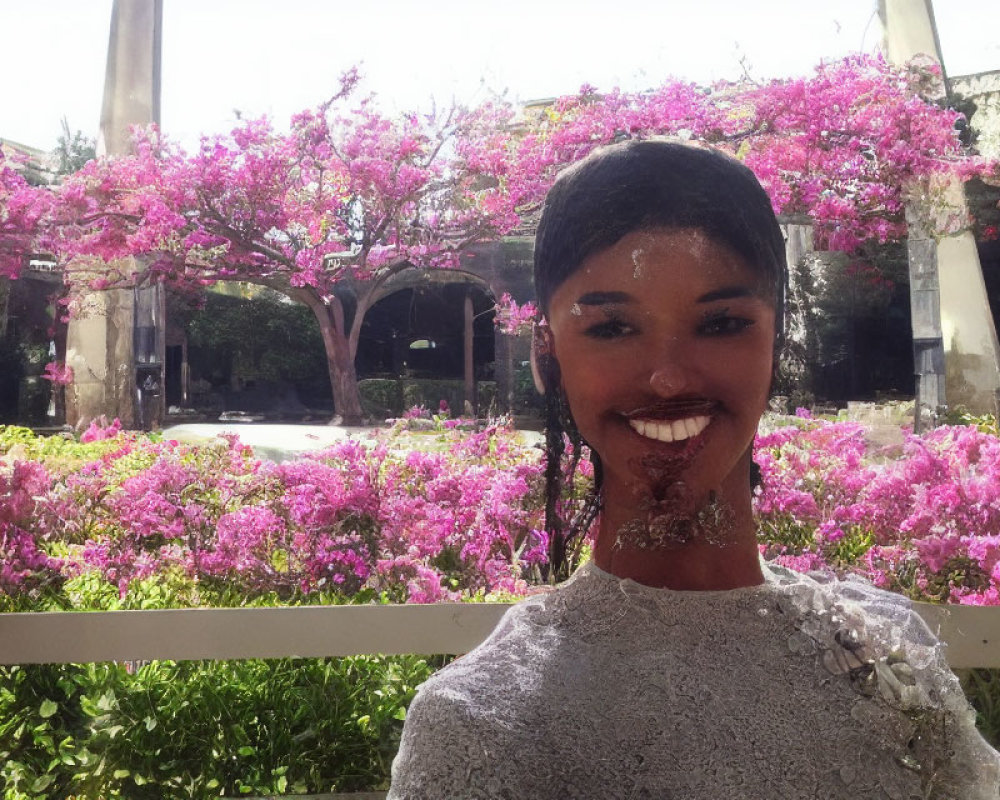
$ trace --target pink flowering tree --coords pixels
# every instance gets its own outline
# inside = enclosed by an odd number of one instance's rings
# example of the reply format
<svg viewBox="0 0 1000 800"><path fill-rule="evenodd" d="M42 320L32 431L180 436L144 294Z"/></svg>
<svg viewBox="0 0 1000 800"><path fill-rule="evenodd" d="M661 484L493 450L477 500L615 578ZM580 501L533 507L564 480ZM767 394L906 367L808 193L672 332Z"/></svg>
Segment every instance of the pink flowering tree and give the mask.
<svg viewBox="0 0 1000 800"><path fill-rule="evenodd" d="M533 325L538 318L539 312L537 307L534 303L529 301L519 305L509 293L503 293L495 306L495 313L494 324L499 330L508 335L517 336L531 331Z"/></svg>
<svg viewBox="0 0 1000 800"><path fill-rule="evenodd" d="M187 155L150 130L138 132L133 156L91 162L61 186L46 243L63 256L69 276L77 285L99 288L141 280L161 280L195 289L218 280L241 280L269 286L308 306L320 322L336 409L349 422L362 417L354 361L364 317L392 276L409 267L453 268L466 245L531 227L546 191L560 169L600 145L622 139L669 135L726 149L751 166L769 192L777 213L811 218L819 247L853 251L866 242L897 240L906 234L903 210L909 191L933 192L936 176L1000 174L996 165L967 157L954 130L960 115L923 100L920 93L934 76L932 68L897 69L878 57L857 56L820 66L809 77L763 83L723 83L706 88L674 80L648 92L598 94L591 87L539 109L486 104L472 112L387 117L365 99L350 107L357 76L349 73L331 101L294 117L289 134L276 132L267 119L244 121L228 136L205 138L196 154ZM137 256L142 269L109 267L127 256Z"/></svg>
<svg viewBox="0 0 1000 800"><path fill-rule="evenodd" d="M134 155L92 161L61 186L48 243L64 256L68 277L79 286L97 289L139 281L165 281L175 286L198 288L219 280L236 280L269 286L308 306L317 318L325 346L335 408L347 422L359 422L362 415L354 363L362 322L388 278L410 267L448 268L457 265L459 252L467 245L500 232L470 174L450 167L451 144L466 123L467 115L458 109L426 116L410 114L389 118L366 99L348 107L358 77L353 71L344 76L338 94L317 108L294 116L288 134L276 131L268 119L244 120L229 136L204 137L197 152L189 155L163 139L155 129L136 131ZM138 263L122 259L136 256L141 269L112 266Z"/></svg>
<svg viewBox="0 0 1000 800"><path fill-rule="evenodd" d="M35 237L44 205L40 199L47 191L30 186L15 167L0 149L0 278L18 278L27 258L35 250Z"/></svg>
<svg viewBox="0 0 1000 800"><path fill-rule="evenodd" d="M548 105L518 113L501 105L484 108L479 137L462 142L466 168L494 176L502 190L497 197L508 226L530 223L557 171L599 146L627 138L670 136L720 147L744 161L760 179L779 214L809 217L815 225L818 247L852 252L865 242L898 240L907 234L903 211L908 192L932 190L934 177L956 173L962 176L1000 174L997 165L969 157L963 150L954 124L962 115L921 99L937 67L895 68L879 57L858 56L819 65L811 76L763 83L719 83L709 88L674 80L648 92L600 94L585 85L578 95L561 98Z"/></svg>

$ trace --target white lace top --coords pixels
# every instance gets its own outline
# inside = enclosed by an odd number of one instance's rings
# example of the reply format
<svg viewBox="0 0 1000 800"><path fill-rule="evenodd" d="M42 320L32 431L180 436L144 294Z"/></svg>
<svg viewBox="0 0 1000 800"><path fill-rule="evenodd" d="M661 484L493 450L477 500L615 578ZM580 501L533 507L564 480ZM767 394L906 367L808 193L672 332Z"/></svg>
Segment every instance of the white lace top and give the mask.
<svg viewBox="0 0 1000 800"><path fill-rule="evenodd" d="M784 569L766 566L763 585L727 591L673 591L646 587L587 565L562 587L514 606L484 643L423 683L409 711L394 768L389 799L674 798L681 800L761 800L801 798L996 800L1000 795L1000 757L974 729L974 718L939 644L905 599L854 580L823 583Z"/></svg>

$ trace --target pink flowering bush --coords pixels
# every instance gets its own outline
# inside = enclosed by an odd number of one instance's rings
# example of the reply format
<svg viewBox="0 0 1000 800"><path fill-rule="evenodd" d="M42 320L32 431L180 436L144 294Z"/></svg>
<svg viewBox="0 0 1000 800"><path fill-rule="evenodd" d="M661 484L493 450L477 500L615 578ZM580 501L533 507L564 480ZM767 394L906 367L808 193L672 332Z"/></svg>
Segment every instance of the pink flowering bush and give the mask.
<svg viewBox="0 0 1000 800"><path fill-rule="evenodd" d="M31 531L31 524L36 508L36 496L45 491L49 484L49 477L43 466L37 463L21 461L8 468L0 464L0 611L18 607L17 598L36 597L49 587L57 587L62 582L61 561L47 554Z"/></svg>
<svg viewBox="0 0 1000 800"><path fill-rule="evenodd" d="M53 385L65 386L73 384L74 375L71 367L62 362L50 362L45 365L42 377L46 380L50 380Z"/></svg>
<svg viewBox="0 0 1000 800"><path fill-rule="evenodd" d="M80 441L86 443L116 438L122 429L120 421L117 417L109 424L104 416L92 421L87 429L81 436Z"/></svg>
<svg viewBox="0 0 1000 800"><path fill-rule="evenodd" d="M171 586L161 604L229 604L269 598L273 601L303 602L381 599L402 602L430 602L498 592L522 594L545 557L542 527L540 452L519 442L516 432L502 423L473 431L449 428L444 421L432 431L406 432L404 422L364 443L351 439L283 465L260 460L233 436L213 446L192 446L120 433L115 426L93 426L85 435L98 455L56 477L35 462L16 461L3 519L10 570L45 570L66 583L69 605L126 607L149 602L148 589L157 583ZM22 527L7 537L8 517Z"/></svg>
<svg viewBox="0 0 1000 800"><path fill-rule="evenodd" d="M753 499L760 522L762 549L766 556L798 569L852 570L868 576L875 584L920 599L981 604L1000 604L1000 438L971 426L943 426L922 436L905 433L901 454L871 452L863 425L847 422L830 423L801 417L798 423L758 437L755 456L764 478Z"/></svg>
<svg viewBox="0 0 1000 800"><path fill-rule="evenodd" d="M521 442L516 431L501 423L471 430L437 419L432 429L409 429L415 420L403 420L363 442L350 439L286 464L261 461L234 437L208 446L183 445L94 425L84 444L0 427L0 542L0 592L8 609L38 601L51 607L134 607L289 602L430 602L493 594L520 596L545 573L549 541L543 527L542 452ZM853 422L824 422L804 413L757 439L755 457L764 479L754 498L764 556L796 569L860 572L878 585L916 598L959 603L1000 604L1000 439L985 426L944 426L920 437L905 433L901 446L874 450L865 427ZM569 498L558 508L567 519L575 513L593 475L584 457Z"/></svg>

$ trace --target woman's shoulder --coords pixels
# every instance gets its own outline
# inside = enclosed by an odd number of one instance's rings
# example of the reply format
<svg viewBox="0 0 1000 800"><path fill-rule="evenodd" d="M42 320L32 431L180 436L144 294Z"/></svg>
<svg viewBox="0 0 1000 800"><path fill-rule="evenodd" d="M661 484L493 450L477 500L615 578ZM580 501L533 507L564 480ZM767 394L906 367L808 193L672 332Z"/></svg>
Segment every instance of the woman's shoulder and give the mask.
<svg viewBox="0 0 1000 800"><path fill-rule="evenodd" d="M808 633L835 635L865 644L871 657L893 660L903 657L921 667L947 667L944 646L917 612L911 600L903 595L876 587L862 577L851 574L840 576L827 572L802 573L768 562L764 567L766 582L780 599L781 605L799 619L799 627Z"/></svg>
<svg viewBox="0 0 1000 800"><path fill-rule="evenodd" d="M929 797L995 798L1000 762L974 729L974 717L937 641L906 599L855 580L803 574L765 565L765 585L729 592L666 592L640 586L587 567L569 583L512 607L486 642L436 674L421 688L410 709L394 774L394 797L497 797L496 782L508 787L529 775L545 776L552 765L583 770L597 762L584 743L611 742L617 750L643 752L649 760L649 777L669 786L693 774L687 766L719 758L712 735L731 736L735 727L747 753L779 739L790 742L787 755L796 775L814 778L824 770L849 777L853 786L877 785L884 779L897 788L911 785L918 770L922 784L950 790ZM752 761L731 754L733 774L719 785L740 785L738 772ZM817 760L818 741L840 741L842 747ZM608 784L635 779L625 764ZM862 751L871 755L871 765L852 761ZM547 796L528 789L510 796ZM418 787L455 788L422 794ZM693 729L701 732L696 740L685 738ZM673 761L660 763L662 753L670 753ZM779 796L762 790L753 796ZM742 681L731 683L737 669Z"/></svg>
<svg viewBox="0 0 1000 800"><path fill-rule="evenodd" d="M805 650L815 652L827 672L849 678L860 695L877 700L910 720L913 729L911 757L935 774L934 786L961 787L965 797L994 797L1000 777L1000 756L984 740L975 727L975 716L958 679L948 665L946 648L905 596L876 587L863 578L851 575L840 577L824 573L804 574L769 564L766 578L785 599L786 607L798 616L797 628Z"/></svg>
<svg viewBox="0 0 1000 800"><path fill-rule="evenodd" d="M485 694L505 694L510 685L517 685L521 693L530 689L533 675L537 674L553 651L559 647L562 636L558 625L554 624L554 610L560 603L565 586L550 588L519 601L507 610L487 638L471 651L460 656L430 677L418 690L418 697L440 696L447 707L462 699L469 701L464 705L475 707Z"/></svg>
<svg viewBox="0 0 1000 800"><path fill-rule="evenodd" d="M523 723L541 691L539 685L558 637L552 626L542 622L562 589L558 588L526 599L509 608L491 634L480 645L439 670L420 686L408 710L400 747L392 767L393 780L389 798L459 798L473 800L506 796L516 771L510 767L524 757L525 737ZM515 792L509 796L533 796L531 792Z"/></svg>

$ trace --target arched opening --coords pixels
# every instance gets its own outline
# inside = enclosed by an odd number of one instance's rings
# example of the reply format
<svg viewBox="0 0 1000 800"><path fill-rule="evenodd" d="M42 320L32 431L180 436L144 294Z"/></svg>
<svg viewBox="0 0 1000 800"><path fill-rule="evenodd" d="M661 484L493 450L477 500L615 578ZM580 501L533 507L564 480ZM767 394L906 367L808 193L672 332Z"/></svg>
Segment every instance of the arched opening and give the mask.
<svg viewBox="0 0 1000 800"><path fill-rule="evenodd" d="M165 397L168 421L174 422L243 414L274 421L312 420L329 416L333 411L324 347L318 325L312 311L274 291L248 284L221 282L198 298L169 293L165 349Z"/></svg>
<svg viewBox="0 0 1000 800"><path fill-rule="evenodd" d="M467 404L478 410L491 403L495 392L494 376L496 352L494 320L495 298L483 279L461 271L414 271L402 274L386 288L386 294L367 311L359 339L356 361L358 375L373 414L398 413L414 405L423 405L434 411L443 400L452 411L467 410Z"/></svg>

